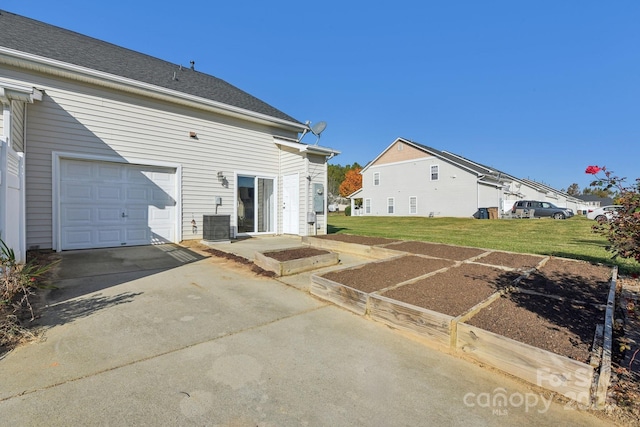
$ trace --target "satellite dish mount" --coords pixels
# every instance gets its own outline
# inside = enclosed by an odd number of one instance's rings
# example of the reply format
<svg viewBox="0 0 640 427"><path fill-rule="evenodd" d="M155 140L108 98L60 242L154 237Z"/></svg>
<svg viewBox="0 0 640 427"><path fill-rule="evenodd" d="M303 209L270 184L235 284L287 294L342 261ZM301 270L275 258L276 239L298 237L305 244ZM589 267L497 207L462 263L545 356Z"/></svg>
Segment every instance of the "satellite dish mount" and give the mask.
<svg viewBox="0 0 640 427"><path fill-rule="evenodd" d="M301 142L302 138L309 132L313 133L317 137L316 141L313 145L317 145L320 139L321 133L326 129L327 123L323 121L321 121L317 123L312 126L310 126L310 121L307 121L306 124L307 126L302 133L302 134L298 140L298 142Z"/></svg>

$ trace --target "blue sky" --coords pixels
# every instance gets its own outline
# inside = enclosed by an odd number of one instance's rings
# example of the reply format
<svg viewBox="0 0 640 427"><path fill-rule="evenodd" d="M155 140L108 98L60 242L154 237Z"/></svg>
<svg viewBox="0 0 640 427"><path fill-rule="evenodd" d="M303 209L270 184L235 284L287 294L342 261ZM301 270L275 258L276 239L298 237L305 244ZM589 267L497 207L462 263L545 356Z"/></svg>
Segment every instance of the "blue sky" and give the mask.
<svg viewBox="0 0 640 427"><path fill-rule="evenodd" d="M1 8L186 66L193 59L197 70L222 78L301 121L328 122L319 144L343 151L332 164L369 163L398 136L464 156L516 176L535 180L562 189L575 182L583 189L592 179L583 172L588 165L602 165L633 182L640 174L640 2L636 0L597 1L493 0L411 1L235 1L88 1L2 0ZM311 134L302 141L314 143L316 138Z"/></svg>

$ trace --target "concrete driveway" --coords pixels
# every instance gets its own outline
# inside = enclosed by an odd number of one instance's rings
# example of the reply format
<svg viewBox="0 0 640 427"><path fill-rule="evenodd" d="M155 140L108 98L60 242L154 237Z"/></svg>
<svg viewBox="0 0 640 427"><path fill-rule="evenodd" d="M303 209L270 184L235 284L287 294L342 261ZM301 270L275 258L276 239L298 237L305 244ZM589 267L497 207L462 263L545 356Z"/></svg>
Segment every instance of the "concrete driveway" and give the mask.
<svg viewBox="0 0 640 427"><path fill-rule="evenodd" d="M108 425L191 426L307 426L538 425L604 425L603 421L585 411L554 403L520 382L431 349L414 339L311 297L302 286L290 286L306 277L288 278L289 283L261 277L229 260L207 257L176 245L64 252L59 274L58 289L49 295L49 306L39 321L46 329L42 339L14 350L0 361L0 412L3 425L37 426ZM287 240L251 240L248 245L287 244ZM298 239L290 240L292 246L300 244Z"/></svg>

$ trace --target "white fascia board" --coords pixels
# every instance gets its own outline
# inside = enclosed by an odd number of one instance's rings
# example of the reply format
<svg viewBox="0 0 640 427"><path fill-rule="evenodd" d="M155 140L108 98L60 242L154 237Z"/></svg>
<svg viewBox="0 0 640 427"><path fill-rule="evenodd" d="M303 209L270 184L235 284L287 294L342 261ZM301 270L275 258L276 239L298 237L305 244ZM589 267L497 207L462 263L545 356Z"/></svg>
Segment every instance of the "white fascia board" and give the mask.
<svg viewBox="0 0 640 427"><path fill-rule="evenodd" d="M150 84L92 69L6 48L0 46L0 61L19 67L60 76L72 79L125 91L136 94L151 96L172 102L180 102L184 104L209 110L222 114L238 117L260 123L265 123L300 132L307 128L305 124L288 121L219 102Z"/></svg>
<svg viewBox="0 0 640 427"><path fill-rule="evenodd" d="M274 137L274 143L280 145L295 149L300 152L304 152L314 154L329 156L332 157L342 153L340 151L336 150L326 147L311 145L309 145L291 141L277 137Z"/></svg>
<svg viewBox="0 0 640 427"><path fill-rule="evenodd" d="M0 102L8 104L10 100L16 100L31 103L42 100L42 92L34 87L12 83L0 79Z"/></svg>

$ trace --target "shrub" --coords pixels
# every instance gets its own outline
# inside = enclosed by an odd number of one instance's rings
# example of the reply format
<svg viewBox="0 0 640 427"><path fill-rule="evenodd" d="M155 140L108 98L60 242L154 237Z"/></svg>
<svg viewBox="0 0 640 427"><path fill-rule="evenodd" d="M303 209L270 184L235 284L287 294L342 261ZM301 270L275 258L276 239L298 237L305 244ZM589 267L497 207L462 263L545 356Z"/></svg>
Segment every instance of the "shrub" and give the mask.
<svg viewBox="0 0 640 427"><path fill-rule="evenodd" d="M29 299L34 293L34 289L46 287L38 281L54 264L41 265L34 261L23 263L18 263L14 251L0 238L0 347L13 344L25 337L31 335L26 329L22 328L20 322L23 312L27 311L32 321L35 317L34 311Z"/></svg>
<svg viewBox="0 0 640 427"><path fill-rule="evenodd" d="M347 206L344 211L346 217L347 216L351 216L351 206Z"/></svg>
<svg viewBox="0 0 640 427"><path fill-rule="evenodd" d="M594 225L593 230L606 237L609 243L606 249L613 253L613 257L630 258L640 262L640 178L636 179L635 185L624 186L625 178L620 178L614 175L604 167L588 166L585 172L595 176L596 180L592 182L591 186L607 189L616 188L619 192L616 197L616 204L623 206L610 222ZM597 176L599 172L604 172L604 177Z"/></svg>

